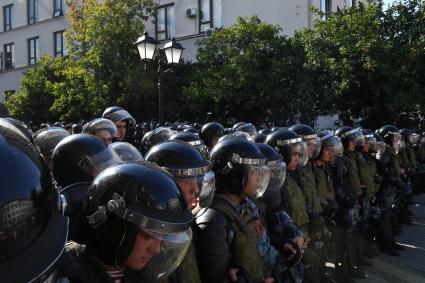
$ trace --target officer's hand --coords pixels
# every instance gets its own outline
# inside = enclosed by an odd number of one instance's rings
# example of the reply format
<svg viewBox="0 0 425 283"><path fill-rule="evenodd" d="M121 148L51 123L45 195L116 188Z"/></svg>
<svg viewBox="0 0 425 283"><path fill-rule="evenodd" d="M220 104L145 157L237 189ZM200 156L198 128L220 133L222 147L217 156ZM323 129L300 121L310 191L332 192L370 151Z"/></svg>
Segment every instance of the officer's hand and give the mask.
<svg viewBox="0 0 425 283"><path fill-rule="evenodd" d="M402 168L400 170L401 175L405 175L406 171Z"/></svg>
<svg viewBox="0 0 425 283"><path fill-rule="evenodd" d="M289 243L285 243L283 247L283 249L286 254L290 254L290 256L285 260L290 261L296 256L296 251L293 246Z"/></svg>
<svg viewBox="0 0 425 283"><path fill-rule="evenodd" d="M271 277L267 278L264 280L264 283L273 283L274 281L275 280Z"/></svg>
<svg viewBox="0 0 425 283"><path fill-rule="evenodd" d="M237 282L238 279L237 274L237 272L240 270L237 268L231 268L228 272L228 276L232 282Z"/></svg>
<svg viewBox="0 0 425 283"><path fill-rule="evenodd" d="M302 252L304 248L304 246L305 241L304 237L295 237L294 240L297 245Z"/></svg>

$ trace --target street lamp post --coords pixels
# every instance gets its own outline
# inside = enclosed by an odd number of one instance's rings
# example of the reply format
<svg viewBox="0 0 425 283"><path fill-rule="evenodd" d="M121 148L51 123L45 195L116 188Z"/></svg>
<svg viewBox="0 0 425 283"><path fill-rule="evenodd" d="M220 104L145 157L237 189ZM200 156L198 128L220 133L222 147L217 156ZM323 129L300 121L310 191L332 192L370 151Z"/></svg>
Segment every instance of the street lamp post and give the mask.
<svg viewBox="0 0 425 283"><path fill-rule="evenodd" d="M140 56L142 60L153 60L155 53L157 49L158 43L154 38L150 37L146 31L143 36L139 37L136 43ZM171 41L167 42L163 47L158 50L163 50L166 56L167 63L171 64L175 64L179 63L183 50L184 49L180 43L176 42L175 38L172 38ZM159 124L163 124L164 120L163 105L163 85L162 78L161 57L159 53L158 56L158 86L158 90L159 94L158 101L158 118ZM165 70L166 72L170 70Z"/></svg>

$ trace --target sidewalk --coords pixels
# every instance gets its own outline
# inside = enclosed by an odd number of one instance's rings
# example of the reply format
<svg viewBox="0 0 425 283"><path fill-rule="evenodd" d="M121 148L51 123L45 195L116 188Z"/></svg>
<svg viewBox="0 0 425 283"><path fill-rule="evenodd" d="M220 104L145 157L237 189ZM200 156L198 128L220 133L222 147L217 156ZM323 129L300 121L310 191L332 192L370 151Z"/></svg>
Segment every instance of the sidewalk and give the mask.
<svg viewBox="0 0 425 283"><path fill-rule="evenodd" d="M411 225L404 225L402 234L397 238L397 242L406 247L406 251L400 252L401 256L399 257L393 257L382 253L373 260L374 265L373 267L365 268L369 277L364 280L357 280L357 282L368 283L400 282L425 283L425 195L422 194L413 198L415 204L410 206L410 210L415 214L411 217L413 224Z"/></svg>

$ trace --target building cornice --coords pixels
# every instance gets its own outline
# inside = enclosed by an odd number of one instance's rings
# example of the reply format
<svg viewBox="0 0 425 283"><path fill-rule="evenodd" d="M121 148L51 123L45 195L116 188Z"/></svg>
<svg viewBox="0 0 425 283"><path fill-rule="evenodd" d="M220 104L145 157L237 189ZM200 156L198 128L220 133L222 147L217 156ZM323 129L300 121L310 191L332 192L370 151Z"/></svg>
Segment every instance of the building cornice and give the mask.
<svg viewBox="0 0 425 283"><path fill-rule="evenodd" d="M40 25L45 23L54 21L65 18L65 16L58 16L60 17L56 17L45 19L46 20L37 21L36 23L28 25L29 24L25 25L10 29L10 30L0 32L0 36L6 34L11 33L15 31L24 29L29 28Z"/></svg>

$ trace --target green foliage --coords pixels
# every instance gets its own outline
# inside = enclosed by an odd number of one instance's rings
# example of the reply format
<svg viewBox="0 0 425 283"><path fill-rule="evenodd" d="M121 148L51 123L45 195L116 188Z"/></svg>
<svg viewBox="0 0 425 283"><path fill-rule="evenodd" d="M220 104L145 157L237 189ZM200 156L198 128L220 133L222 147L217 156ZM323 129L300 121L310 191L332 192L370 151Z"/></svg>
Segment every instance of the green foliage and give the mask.
<svg viewBox="0 0 425 283"><path fill-rule="evenodd" d="M280 35L281 31L279 27L260 22L257 17L239 18L236 25L215 31L210 38L201 41L197 57L199 67L198 74L191 86L185 89L185 94L198 101L198 116L202 117L207 112L213 112L218 119L225 120L234 118L238 120L246 120L258 122L274 118L273 113L281 113L294 114L288 110L289 106L287 102L293 101L294 97L291 91L293 65L287 63L297 60L291 56L292 48L287 38ZM289 119L290 115L279 117L284 120Z"/></svg>

